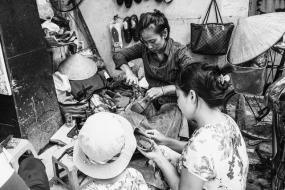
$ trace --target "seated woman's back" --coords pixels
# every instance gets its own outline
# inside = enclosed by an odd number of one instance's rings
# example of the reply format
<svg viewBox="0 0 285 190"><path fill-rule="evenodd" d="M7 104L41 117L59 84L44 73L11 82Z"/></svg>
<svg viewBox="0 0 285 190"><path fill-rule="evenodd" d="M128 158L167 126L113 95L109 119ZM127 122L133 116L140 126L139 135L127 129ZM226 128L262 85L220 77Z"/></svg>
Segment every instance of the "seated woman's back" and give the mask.
<svg viewBox="0 0 285 190"><path fill-rule="evenodd" d="M141 173L135 169L133 168L128 168L119 176L118 180L117 178L114 182L108 181L103 183L97 180L90 178L89 177L88 182L82 189L83 190L115 190L113 189L120 190L118 189L125 190L131 190L135 189L140 190L148 190L148 187Z"/></svg>
<svg viewBox="0 0 285 190"><path fill-rule="evenodd" d="M179 162L179 170L183 167L187 168L189 172L197 176L205 181L204 188L208 190L213 189L245 189L246 181L248 170L248 158L246 150L246 146L239 129L235 121L227 115L223 114L224 120L217 123L207 124L203 127L197 129L189 141L182 154L182 156Z"/></svg>

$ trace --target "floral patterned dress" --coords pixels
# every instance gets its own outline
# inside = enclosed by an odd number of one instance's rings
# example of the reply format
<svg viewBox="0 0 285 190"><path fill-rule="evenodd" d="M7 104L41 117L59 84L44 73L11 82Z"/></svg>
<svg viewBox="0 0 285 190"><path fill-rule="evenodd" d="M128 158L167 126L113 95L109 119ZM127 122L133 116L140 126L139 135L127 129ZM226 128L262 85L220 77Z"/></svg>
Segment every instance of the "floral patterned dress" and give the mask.
<svg viewBox="0 0 285 190"><path fill-rule="evenodd" d="M81 189L84 190L149 190L149 189L141 173L135 169L133 168L127 168L123 174L121 175L123 175L119 180L114 183L110 184L104 184L96 183L96 182L95 178L94 180L90 178L88 181L90 181Z"/></svg>
<svg viewBox="0 0 285 190"><path fill-rule="evenodd" d="M185 147L179 160L178 161L178 170L180 173L182 168L186 168L189 172L205 181L203 189L208 190L244 190L246 186L246 182L248 170L248 156L246 150L246 146L237 124L227 115L225 115L226 118L224 123L206 125L196 130L186 146Z"/></svg>

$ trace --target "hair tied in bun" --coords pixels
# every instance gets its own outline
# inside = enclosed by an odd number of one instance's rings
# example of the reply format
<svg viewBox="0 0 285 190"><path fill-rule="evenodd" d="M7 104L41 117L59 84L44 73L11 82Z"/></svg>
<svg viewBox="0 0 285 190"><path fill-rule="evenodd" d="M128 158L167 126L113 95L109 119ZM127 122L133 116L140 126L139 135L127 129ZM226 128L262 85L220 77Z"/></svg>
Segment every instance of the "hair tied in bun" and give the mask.
<svg viewBox="0 0 285 190"><path fill-rule="evenodd" d="M223 75L221 74L217 79L218 82L222 85L226 84L224 83L229 83L230 81L230 76L228 75Z"/></svg>
<svg viewBox="0 0 285 190"><path fill-rule="evenodd" d="M226 75L220 74L217 78L217 83L219 88L224 90L228 88L230 81L230 77L227 73Z"/></svg>

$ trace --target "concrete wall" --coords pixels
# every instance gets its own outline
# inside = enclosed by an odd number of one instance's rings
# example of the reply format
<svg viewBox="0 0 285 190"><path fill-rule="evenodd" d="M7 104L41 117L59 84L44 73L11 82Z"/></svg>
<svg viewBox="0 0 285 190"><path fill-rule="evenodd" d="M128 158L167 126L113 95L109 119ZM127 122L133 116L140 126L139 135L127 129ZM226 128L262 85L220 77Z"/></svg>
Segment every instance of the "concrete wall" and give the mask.
<svg viewBox="0 0 285 190"><path fill-rule="evenodd" d="M139 4L133 2L132 7L128 9L123 5L118 7L116 0L86 0L81 4L80 9L87 24L100 54L106 63L109 70L113 70L113 62L111 56L111 37L108 29L108 25L112 20L114 15L118 14L122 18L135 14L139 16L141 13L158 9L165 13L169 21L171 27L171 31L170 33L171 37L183 44L186 44L190 42L190 23L201 23L207 8L211 0L175 0L170 4L163 3L158 3L154 0L144 0ZM248 17L248 10L249 0L218 0L218 2L224 22L232 21L234 22L240 17ZM218 58L213 58L223 63L223 57ZM211 15L209 21L213 21L213 15ZM195 57L201 58L201 56L194 56Z"/></svg>

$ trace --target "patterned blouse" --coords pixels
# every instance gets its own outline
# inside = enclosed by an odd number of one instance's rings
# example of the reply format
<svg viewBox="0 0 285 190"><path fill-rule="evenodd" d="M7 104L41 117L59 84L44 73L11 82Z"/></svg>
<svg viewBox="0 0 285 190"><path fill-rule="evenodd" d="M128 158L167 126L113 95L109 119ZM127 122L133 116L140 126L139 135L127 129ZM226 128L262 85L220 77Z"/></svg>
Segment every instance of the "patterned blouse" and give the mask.
<svg viewBox="0 0 285 190"><path fill-rule="evenodd" d="M224 123L206 125L198 129L194 133L187 145L186 145L178 162L178 170L180 173L182 168L186 168L191 173L205 181L203 189L208 190L244 190L246 186L246 182L248 170L248 156L246 150L246 146L237 124L227 115L225 115L226 119Z"/></svg>
<svg viewBox="0 0 285 190"><path fill-rule="evenodd" d="M131 168L127 168L123 174L124 176L118 181L112 184L104 184L96 183L96 181L90 178L89 182L81 189L84 190L149 190L147 185L141 173L135 169Z"/></svg>

